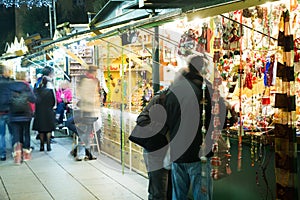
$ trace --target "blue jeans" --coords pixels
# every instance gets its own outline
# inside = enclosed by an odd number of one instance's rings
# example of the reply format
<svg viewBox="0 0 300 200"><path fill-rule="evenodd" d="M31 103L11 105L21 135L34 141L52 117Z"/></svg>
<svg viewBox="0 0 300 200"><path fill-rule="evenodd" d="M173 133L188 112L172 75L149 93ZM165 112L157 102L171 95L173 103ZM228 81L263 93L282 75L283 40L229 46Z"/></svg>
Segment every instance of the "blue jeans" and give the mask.
<svg viewBox="0 0 300 200"><path fill-rule="evenodd" d="M75 124L74 119L75 118L72 117L68 118L69 119L65 122L65 126L70 130L76 134L78 137L78 134L77 129Z"/></svg>
<svg viewBox="0 0 300 200"><path fill-rule="evenodd" d="M200 162L186 163L172 163L172 200L186 200L188 197L189 190L191 186L191 188L194 200L212 200L212 180L210 176L211 167L208 159L207 163L203 164L199 161ZM205 176L202 172L202 167L205 167Z"/></svg>
<svg viewBox="0 0 300 200"><path fill-rule="evenodd" d="M58 124L62 124L63 123L64 113L64 112L66 108L66 104L63 102L57 104L56 114L60 115L59 116L58 120Z"/></svg>
<svg viewBox="0 0 300 200"><path fill-rule="evenodd" d="M6 124L8 124L8 115L4 114L5 115L0 115L0 157L2 158L6 157L6 143L5 138L6 128Z"/></svg>
<svg viewBox="0 0 300 200"><path fill-rule="evenodd" d="M12 137L12 145L13 145L19 142L22 144L24 149L30 149L30 121L23 121L21 122L10 122L11 131Z"/></svg>

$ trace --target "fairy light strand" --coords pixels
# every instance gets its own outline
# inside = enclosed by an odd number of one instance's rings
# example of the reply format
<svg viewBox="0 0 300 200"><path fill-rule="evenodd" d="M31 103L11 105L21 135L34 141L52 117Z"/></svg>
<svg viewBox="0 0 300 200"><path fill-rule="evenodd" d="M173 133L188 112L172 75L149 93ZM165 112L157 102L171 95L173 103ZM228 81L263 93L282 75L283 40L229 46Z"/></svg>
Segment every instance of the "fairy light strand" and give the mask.
<svg viewBox="0 0 300 200"><path fill-rule="evenodd" d="M36 7L40 7L44 6L47 7L52 5L54 3L52 2L57 0L0 0L0 5L4 5L6 8L13 7L19 8L20 7L23 5L25 5L29 8Z"/></svg>

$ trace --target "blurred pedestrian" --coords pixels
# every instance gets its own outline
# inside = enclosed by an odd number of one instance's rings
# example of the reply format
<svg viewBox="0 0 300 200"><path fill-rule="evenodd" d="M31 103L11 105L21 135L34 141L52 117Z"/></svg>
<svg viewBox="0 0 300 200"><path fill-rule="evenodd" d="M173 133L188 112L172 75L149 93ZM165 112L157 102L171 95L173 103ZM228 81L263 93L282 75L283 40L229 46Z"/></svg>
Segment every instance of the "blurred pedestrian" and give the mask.
<svg viewBox="0 0 300 200"><path fill-rule="evenodd" d="M77 130L74 120L74 117L70 117L66 122L66 127L70 130L75 134L77 135L75 136L79 136ZM85 148L85 159L92 160L96 159L96 157L92 155L91 151L89 149ZM79 148L77 144L75 147L74 145L74 147L70 153L71 155L75 157L75 159L77 158L78 148Z"/></svg>
<svg viewBox="0 0 300 200"><path fill-rule="evenodd" d="M210 165L207 161L205 165L203 165L199 156L203 138L203 131L208 130L211 119L211 97L208 89L211 85L205 80L201 74L202 70L206 67L206 60L204 56L196 56L189 61L188 69L182 70L171 86L165 100L165 104L167 115L167 126L169 127L171 143L170 144L170 158L172 162L171 170L172 176L172 200L178 200L187 199L190 186L192 191L194 200L212 200L212 184L210 176ZM204 180L201 173L205 171L207 176ZM208 158L211 155L207 154Z"/></svg>
<svg viewBox="0 0 300 200"><path fill-rule="evenodd" d="M13 154L14 160L16 164L21 164L22 160L27 161L31 159L30 136L30 124L32 117L33 111L31 105L30 107L30 102L33 103L35 102L35 97L31 88L29 84L25 82L26 78L26 72L16 72L16 81L11 83L9 86L10 92L10 103L9 120L9 124L11 128L12 140L13 150Z"/></svg>
<svg viewBox="0 0 300 200"><path fill-rule="evenodd" d="M40 151L44 151L44 144L46 139L47 147L47 151L51 151L51 147L50 142L52 131L56 130L55 129L55 114L54 109L56 106L56 100L55 93L53 85L54 69L50 67L45 67L43 70L43 77L41 83L34 90L37 99L36 103L35 110L33 125L33 130L37 130L39 134L40 144Z"/></svg>
<svg viewBox="0 0 300 200"><path fill-rule="evenodd" d="M76 160L80 161L86 158L86 149L90 149L90 142L91 138L90 134L95 130L93 130L94 124L100 116L100 95L101 93L99 81L97 78L97 66L90 66L86 74L80 77L80 80L77 86L76 92L77 96L76 96L79 100L78 104L79 109L73 110L74 121L80 140L78 147L78 150Z"/></svg>
<svg viewBox="0 0 300 200"><path fill-rule="evenodd" d="M10 95L8 84L11 82L13 81L9 78L8 68L4 64L0 63L0 160L5 162L6 158L6 137L5 139L6 133L6 125L8 125L8 128L10 132L10 128L8 124L9 101Z"/></svg>

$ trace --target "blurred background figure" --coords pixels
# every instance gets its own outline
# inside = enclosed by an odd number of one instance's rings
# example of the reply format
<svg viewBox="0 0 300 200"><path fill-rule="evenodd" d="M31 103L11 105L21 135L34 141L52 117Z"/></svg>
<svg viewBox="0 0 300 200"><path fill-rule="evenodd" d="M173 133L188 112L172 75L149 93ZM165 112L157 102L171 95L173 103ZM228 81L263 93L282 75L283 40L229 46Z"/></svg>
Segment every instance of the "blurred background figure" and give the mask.
<svg viewBox="0 0 300 200"><path fill-rule="evenodd" d="M31 105L30 107L30 102L33 103L35 102L35 97L32 90L29 85L26 81L27 77L26 76L26 72L16 72L16 81L10 83L9 87L10 91L10 99L9 120L9 124L11 128L12 139L13 151L14 162L17 164L21 164L22 160L27 161L31 159L30 136L30 124L32 117L33 111Z"/></svg>
<svg viewBox="0 0 300 200"><path fill-rule="evenodd" d="M71 103L72 99L72 91L70 87L70 82L66 80L62 80L60 83L59 87L56 92L57 107L56 110L56 119L59 127L63 126L62 123L63 123L64 113L67 108L68 104Z"/></svg>
<svg viewBox="0 0 300 200"><path fill-rule="evenodd" d="M66 122L66 127L68 127L72 132L78 136L79 136L77 130L74 120L74 117L70 117ZM85 159L92 160L96 159L96 157L92 155L91 151L89 149L85 148ZM75 157L75 159L77 158L78 146L75 146L70 153L71 155Z"/></svg>
<svg viewBox="0 0 300 200"><path fill-rule="evenodd" d="M7 68L4 64L0 63L0 160L5 162L6 158L6 143L5 139L6 131L6 125L8 125L8 129L10 130L10 128L8 124L9 101L10 94L8 84L12 81L9 77L9 73Z"/></svg>
<svg viewBox="0 0 300 200"><path fill-rule="evenodd" d="M80 140L79 144L77 149L78 149L76 160L80 161L86 158L86 149L90 149L90 139L91 139L90 135L93 130L94 124L100 116L100 94L101 94L99 81L96 76L97 76L97 71L98 67L94 66L90 66L86 74L81 77L76 90L77 97L79 101L77 105L78 105L79 109L75 109L73 112L74 120L77 132L79 136Z"/></svg>
<svg viewBox="0 0 300 200"><path fill-rule="evenodd" d="M43 70L43 77L41 82L34 90L37 99L36 103L35 110L33 125L32 129L38 131L39 135L38 136L40 140L40 151L44 151L44 144L46 139L47 147L47 151L51 151L51 147L50 142L52 131L56 130L55 129L55 116L54 109L56 106L56 98L54 89L53 85L54 69L50 67L45 67Z"/></svg>

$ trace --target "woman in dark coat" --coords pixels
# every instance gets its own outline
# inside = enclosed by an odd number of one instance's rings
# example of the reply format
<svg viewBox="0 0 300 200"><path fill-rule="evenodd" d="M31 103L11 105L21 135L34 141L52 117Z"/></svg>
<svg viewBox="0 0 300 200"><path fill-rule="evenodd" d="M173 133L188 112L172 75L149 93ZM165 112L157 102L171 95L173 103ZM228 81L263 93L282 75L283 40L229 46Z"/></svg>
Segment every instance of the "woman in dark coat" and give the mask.
<svg viewBox="0 0 300 200"><path fill-rule="evenodd" d="M29 103L35 103L35 97L32 90L27 82L25 82L26 74L25 72L17 72L16 81L9 83L11 93L9 117L9 125L11 128L12 140L13 150L13 154L14 160L16 164L21 164L22 158L24 162L31 159L30 136L30 124L32 117L32 111L31 107Z"/></svg>
<svg viewBox="0 0 300 200"><path fill-rule="evenodd" d="M48 87L51 80L48 76L44 76L40 85L35 90L35 94L37 98L33 126L33 130L35 130L39 132L40 144L40 151L44 151L44 146L45 140L46 138L47 147L47 151L51 151L50 140L52 131L56 130L55 129L55 113L53 109L55 106L55 101L56 103L54 89L50 87Z"/></svg>

